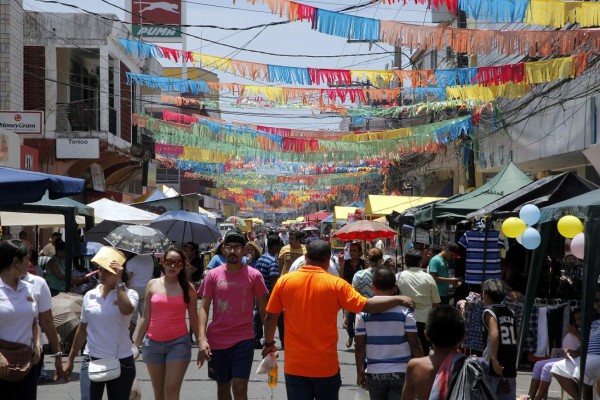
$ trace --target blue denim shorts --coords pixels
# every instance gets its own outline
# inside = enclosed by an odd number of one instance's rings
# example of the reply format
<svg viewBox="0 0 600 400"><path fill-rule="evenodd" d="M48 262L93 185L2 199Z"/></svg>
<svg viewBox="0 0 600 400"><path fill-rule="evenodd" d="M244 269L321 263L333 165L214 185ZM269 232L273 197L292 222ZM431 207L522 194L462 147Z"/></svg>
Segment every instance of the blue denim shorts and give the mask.
<svg viewBox="0 0 600 400"><path fill-rule="evenodd" d="M192 345L190 336L186 334L178 338L170 341L162 342L151 339L148 336L144 337L142 344L142 349L143 361L148 364L164 364L170 361L191 361L191 349Z"/></svg>
<svg viewBox="0 0 600 400"><path fill-rule="evenodd" d="M217 350L212 350L211 360L208 363L208 377L219 383L226 383L235 378L249 380L254 356L254 339L250 339L238 343L230 348Z"/></svg>

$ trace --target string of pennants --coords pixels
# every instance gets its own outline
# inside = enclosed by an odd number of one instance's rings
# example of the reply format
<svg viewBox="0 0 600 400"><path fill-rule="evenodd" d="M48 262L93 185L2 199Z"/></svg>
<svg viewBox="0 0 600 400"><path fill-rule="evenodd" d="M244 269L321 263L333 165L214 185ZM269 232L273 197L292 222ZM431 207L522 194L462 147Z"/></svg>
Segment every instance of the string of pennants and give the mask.
<svg viewBox="0 0 600 400"><path fill-rule="evenodd" d="M261 85L247 85L235 83L207 82L199 80L187 80L126 72L126 85L143 85L150 88L196 94L203 93L215 94L225 91L238 96L266 96L270 101L285 104L291 101L299 101L303 103L347 102L354 103L365 103L371 101L393 101L401 95L422 98L434 96L440 100L451 99L486 101L492 101L499 97L518 98L529 92L530 85L577 77L585 71L588 65L589 52L568 57L539 61L489 67L475 67L446 70L436 70L434 74L438 86L431 87L370 89L348 88L317 88L277 87Z"/></svg>
<svg viewBox="0 0 600 400"><path fill-rule="evenodd" d="M483 67L430 70L354 70L310 68L266 64L242 61L164 47L149 43L120 38L119 42L127 53L133 56L155 58L165 58L176 62L180 60L192 62L202 68L215 69L228 72L242 77L274 83L313 85L350 85L354 82L366 80L387 85L392 82L414 87L473 85L492 86L508 83L538 83L579 76L588 66L589 52L572 56L539 61ZM227 88L232 93L242 94L248 89L253 93L257 90L257 85L249 85L214 83L194 80L193 90L201 92L213 92ZM133 80L161 87L170 84L179 86L186 83L179 80L169 80L151 79L141 74L130 74ZM329 98L343 96L333 89L323 89ZM374 96L374 89L353 89L358 93L367 90L366 95ZM321 95L309 92L306 97ZM286 88L280 88L284 91L290 91ZM357 98L363 99L357 94Z"/></svg>
<svg viewBox="0 0 600 400"><path fill-rule="evenodd" d="M337 140L285 137L270 133L262 132L243 126L235 126L202 120L191 125L184 125L134 114L132 120L135 125L146 128L153 133L156 143L155 153L183 160L211 163L222 163L238 158L259 163L294 162L319 163L324 160L354 162L361 159L397 158L406 153L434 151L455 140L462 134L473 134L473 122L470 116L424 125L385 131L346 135ZM216 173L224 171L213 169Z"/></svg>
<svg viewBox="0 0 600 400"><path fill-rule="evenodd" d="M460 11L464 11L471 19L482 22L520 22L561 28L568 23L578 23L582 28L600 26L600 3L587 1L535 0L412 0L416 4L421 4L441 10L447 9L453 16L457 16ZM273 14L277 14L281 17L287 16L290 21L305 20L313 23L313 28L325 33L337 31L348 32L355 35L366 35L355 39L369 40L366 37L375 37L379 20L368 18L352 16L341 13L326 10L287 0L246 0L253 4L262 3L267 5ZM386 4L393 4L397 3L406 5L410 0L380 0Z"/></svg>

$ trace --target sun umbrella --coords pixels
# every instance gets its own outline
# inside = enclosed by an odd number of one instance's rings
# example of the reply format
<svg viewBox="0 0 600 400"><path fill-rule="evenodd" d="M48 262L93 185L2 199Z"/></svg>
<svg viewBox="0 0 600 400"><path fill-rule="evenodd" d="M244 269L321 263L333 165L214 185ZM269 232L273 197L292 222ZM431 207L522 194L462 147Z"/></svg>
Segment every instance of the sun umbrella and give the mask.
<svg viewBox="0 0 600 400"><path fill-rule="evenodd" d="M80 255L83 256L92 256L96 254L103 246L103 244L101 243L95 242L91 242L85 241L87 242L80 242Z"/></svg>
<svg viewBox="0 0 600 400"><path fill-rule="evenodd" d="M171 240L165 236L162 232L155 228L138 225L124 225L115 229L104 238L107 242L116 248L136 254L142 254L159 253L163 252L171 246Z"/></svg>
<svg viewBox="0 0 600 400"><path fill-rule="evenodd" d="M120 222L108 220L104 220L87 231L85 231L84 236L85 240L89 242L94 242L101 243L106 245L107 243L104 239L108 234L120 226L125 225L129 225Z"/></svg>
<svg viewBox="0 0 600 400"><path fill-rule="evenodd" d="M234 223L237 226L242 227L246 227L246 223L245 222L242 218L235 216L231 216L226 219L226 222Z"/></svg>
<svg viewBox="0 0 600 400"><path fill-rule="evenodd" d="M182 244L190 241L196 243L215 243L221 236L219 229L213 224L202 214L185 211L171 211L163 214L150 223L150 226L159 230L165 234L171 240Z"/></svg>
<svg viewBox="0 0 600 400"><path fill-rule="evenodd" d="M81 310L82 308L83 296L72 293L60 293L52 298L52 313L56 329L63 343L71 343L76 329L80 321Z"/></svg>
<svg viewBox="0 0 600 400"><path fill-rule="evenodd" d="M303 228L302 231L319 231L319 228L311 226L310 226Z"/></svg>
<svg viewBox="0 0 600 400"><path fill-rule="evenodd" d="M341 228L332 235L333 237L344 241L359 240L369 241L380 238L393 238L396 233L392 228L383 223L366 220L362 220L356 222L350 223Z"/></svg>

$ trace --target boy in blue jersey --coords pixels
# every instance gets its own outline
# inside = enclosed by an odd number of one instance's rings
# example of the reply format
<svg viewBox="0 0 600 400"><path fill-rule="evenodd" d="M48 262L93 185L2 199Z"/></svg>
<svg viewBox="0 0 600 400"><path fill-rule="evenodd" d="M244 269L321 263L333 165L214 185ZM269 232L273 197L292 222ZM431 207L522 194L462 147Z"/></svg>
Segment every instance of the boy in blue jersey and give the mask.
<svg viewBox="0 0 600 400"><path fill-rule="evenodd" d="M381 313L361 313L356 315L355 348L355 354L357 373L357 384L369 390L370 400L385 400L389 398L400 398L404 384L407 363L413 357L422 357L423 353L417 332L416 322L409 307L397 306ZM384 296L393 295L396 284L396 280L393 270L386 268L380 268L375 270L373 277L372 286L376 296ZM366 359L368 367L364 368Z"/></svg>

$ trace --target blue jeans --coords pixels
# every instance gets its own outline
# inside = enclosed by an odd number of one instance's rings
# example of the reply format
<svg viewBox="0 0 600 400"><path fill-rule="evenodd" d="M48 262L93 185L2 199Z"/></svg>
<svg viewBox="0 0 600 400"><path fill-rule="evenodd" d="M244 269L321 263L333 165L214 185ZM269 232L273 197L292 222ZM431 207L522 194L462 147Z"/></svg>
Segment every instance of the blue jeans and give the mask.
<svg viewBox="0 0 600 400"><path fill-rule="evenodd" d="M80 375L80 388L82 400L102 400L105 386L109 400L128 400L136 374L135 363L132 356L126 358L120 359L121 367L121 375L116 379L106 382L93 382L89 380L88 369L90 359L87 355L83 357Z"/></svg>
<svg viewBox="0 0 600 400"><path fill-rule="evenodd" d="M341 386L341 377L339 372L332 377L320 378L307 377L285 374L286 391L288 400L339 400L339 390Z"/></svg>
<svg viewBox="0 0 600 400"><path fill-rule="evenodd" d="M366 373L370 400L392 400L401 399L403 387L405 380L405 373L392 373L372 374Z"/></svg>
<svg viewBox="0 0 600 400"><path fill-rule="evenodd" d="M501 377L494 377L490 376L487 378L492 393L497 400L512 400L516 398L516 378L505 378L509 383L511 388L511 392L507 394L500 393L500 383Z"/></svg>

